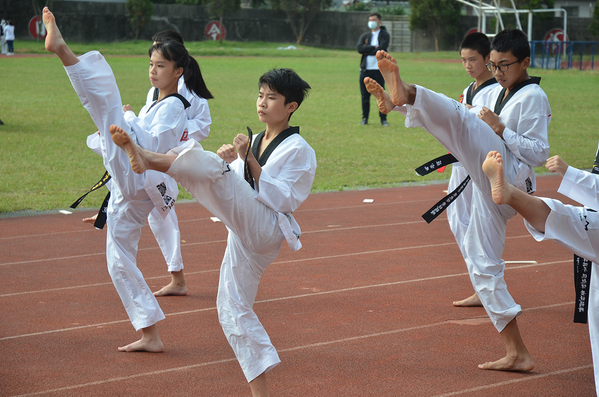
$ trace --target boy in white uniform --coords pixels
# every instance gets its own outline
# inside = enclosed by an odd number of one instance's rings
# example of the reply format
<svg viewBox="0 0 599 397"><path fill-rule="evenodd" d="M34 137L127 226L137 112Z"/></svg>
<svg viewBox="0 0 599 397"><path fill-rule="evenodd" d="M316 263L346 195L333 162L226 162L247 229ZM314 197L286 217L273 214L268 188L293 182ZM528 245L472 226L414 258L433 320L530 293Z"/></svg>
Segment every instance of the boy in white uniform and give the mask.
<svg viewBox="0 0 599 397"><path fill-rule="evenodd" d="M494 202L499 205L509 205L524 217L527 229L537 241L552 240L576 254L593 262L591 274L588 319L597 396L599 396L599 319L599 274L599 269L596 264L599 260L599 212L589 211L584 207L576 207L564 204L558 200L531 196L517 189L505 180L503 160L501 155L495 151L488 154L482 168L489 179ZM558 192L592 209L599 210L599 174L594 174L568 166L559 156L553 156L546 163L545 167L563 177Z"/></svg>
<svg viewBox="0 0 599 397"><path fill-rule="evenodd" d="M110 125L117 124L130 131L135 140L144 146L163 153L177 146L186 124L185 108L189 103L177 93L177 83L183 73L188 81L198 81L193 79L199 72L199 67L182 44L173 42L159 43L150 47L150 78L152 85L162 90L158 101L142 109L139 118L134 115L129 105L122 105L118 88L112 71L100 53L94 51L77 58L63 40L52 13L45 7L43 11L43 20L48 33L45 44L47 50L58 55L82 103L98 127L101 150L105 166L118 189L113 189L107 212L107 262L110 275L134 328L143 331L142 339L119 348L120 351L138 351L161 352L164 348L155 324L165 317L136 264L135 258L141 229L150 212L156 207L164 217L168 214L178 190L175 181L166 175L152 171L139 175L131 171L127 156L112 142L109 130ZM202 90L195 83L192 89L197 93Z"/></svg>
<svg viewBox="0 0 599 397"><path fill-rule="evenodd" d="M374 81L365 82L377 100L381 111L388 111L393 106L406 116L406 127L421 127L430 133L461 162L474 182L470 222L466 232L463 253L475 291L506 346L506 356L499 360L478 365L480 369L528 371L534 367L534 362L523 341L515 318L521 314L521 308L509 294L504 278L505 264L501 258L505 242L506 223L516 212L508 206L498 206L493 202L486 177L480 168L489 151L496 150L501 153L506 163L506 178L518 188L529 193L535 192L536 186L533 167L542 165L548 157L549 149L547 128L551 117L550 107L545 93L538 85L538 79L528 77L527 69L530 63L530 48L525 34L518 30L507 30L499 33L493 41L489 65L502 88L498 90L494 111L484 106L478 117L458 102L419 86L411 86L401 80L396 61L383 51L376 53L380 68L389 87L390 96Z"/></svg>
<svg viewBox="0 0 599 397"><path fill-rule="evenodd" d="M484 33L476 32L466 36L460 44L460 54L463 66L469 75L475 79L464 91L459 101L477 115L484 106L489 106L490 101L488 97L498 85L492 73L486 66L490 58L490 40ZM448 223L459 247L463 252L464 238L469 223L472 194L472 185L468 183L456 200L447 208ZM452 163L452 170L447 191L452 192L467 178L468 174L460 163ZM469 298L453 302L453 306L481 306L479 297L475 294Z"/></svg>
<svg viewBox="0 0 599 397"><path fill-rule="evenodd" d="M164 155L150 152L137 146L126 133L116 126L111 127L114 141L128 153L134 171L158 170L172 176L207 209L224 223L229 231L228 242L221 268L217 305L220 323L250 385L253 396L267 396L266 373L281 362L267 334L252 308L262 273L276 258L285 239L292 252L301 248L299 227L292 214L309 195L316 169L316 159L314 151L300 135L298 127L289 127L289 119L302 102L310 86L290 69L273 69L260 77L257 109L260 120L268 126L255 140L252 149L248 150L248 137L241 134L234 139L233 145L223 145L216 154L204 151L198 143L191 142Z"/></svg>

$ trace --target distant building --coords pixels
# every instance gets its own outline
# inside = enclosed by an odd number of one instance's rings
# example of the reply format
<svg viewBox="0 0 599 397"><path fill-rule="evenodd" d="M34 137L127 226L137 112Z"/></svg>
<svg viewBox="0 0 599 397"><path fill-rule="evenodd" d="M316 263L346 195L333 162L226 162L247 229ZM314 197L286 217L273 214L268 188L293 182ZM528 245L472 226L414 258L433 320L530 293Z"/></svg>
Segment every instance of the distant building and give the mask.
<svg viewBox="0 0 599 397"><path fill-rule="evenodd" d="M555 0L554 8L563 8L566 12L568 17L581 18L591 18L593 14L593 10L596 2L587 0ZM560 16L559 13L556 13L556 17Z"/></svg>

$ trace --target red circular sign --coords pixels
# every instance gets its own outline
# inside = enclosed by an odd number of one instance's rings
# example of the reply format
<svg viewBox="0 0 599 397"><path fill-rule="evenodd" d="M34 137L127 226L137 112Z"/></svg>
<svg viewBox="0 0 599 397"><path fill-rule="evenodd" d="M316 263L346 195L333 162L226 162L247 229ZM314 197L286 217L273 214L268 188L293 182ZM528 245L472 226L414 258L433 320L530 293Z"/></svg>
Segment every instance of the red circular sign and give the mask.
<svg viewBox="0 0 599 397"><path fill-rule="evenodd" d="M547 32L544 37L544 41L551 42L565 42L569 41L568 37L563 30L558 28L554 28ZM559 46L556 44L549 44L548 49L551 53L555 53L559 47L563 50L565 46Z"/></svg>
<svg viewBox="0 0 599 397"><path fill-rule="evenodd" d="M465 37L469 35L470 34L474 33L479 32L478 28L474 27L474 28L469 29L464 36Z"/></svg>
<svg viewBox="0 0 599 397"><path fill-rule="evenodd" d="M210 21L206 26L205 30L205 34L208 39L215 40L224 40L226 36L226 31L224 25L217 21Z"/></svg>
<svg viewBox="0 0 599 397"><path fill-rule="evenodd" d="M29 31L31 36L35 39L45 39L45 38L47 34L45 27L40 16L35 16L30 20L29 25Z"/></svg>

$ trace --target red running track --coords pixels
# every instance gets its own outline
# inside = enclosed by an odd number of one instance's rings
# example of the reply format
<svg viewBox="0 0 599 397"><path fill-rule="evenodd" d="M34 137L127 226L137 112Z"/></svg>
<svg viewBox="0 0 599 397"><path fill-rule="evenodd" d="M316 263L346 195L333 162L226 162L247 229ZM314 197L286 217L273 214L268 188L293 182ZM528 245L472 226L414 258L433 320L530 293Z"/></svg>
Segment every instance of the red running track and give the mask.
<svg viewBox="0 0 599 397"><path fill-rule="evenodd" d="M451 302L469 296L473 291L461 256L443 215L429 226L419 216L445 194L446 185L421 186L313 194L297 212L304 248L293 254L285 246L277 261L264 273L255 308L280 354L283 363L268 374L271 396L593 396L595 391L587 325L573 324L574 298L572 254L554 243L536 243L525 229L519 215L508 223L505 261L533 261L537 263L508 263L505 275L509 290L525 312L518 318L522 336L537 364L530 373L481 371L478 363L499 359L505 352L500 338L482 308L453 308ZM105 233L80 222L91 211L0 219L0 288L0 396L250 396L249 388L218 323L215 306L219 266L225 246L226 228L196 203L177 204L189 296L158 298L167 318L158 325L166 350L163 354L119 353L115 347L138 340L105 269ZM169 282L165 263L149 229L144 227L137 261L153 291ZM538 179L539 195L565 199L556 193L559 177L545 176Z"/></svg>

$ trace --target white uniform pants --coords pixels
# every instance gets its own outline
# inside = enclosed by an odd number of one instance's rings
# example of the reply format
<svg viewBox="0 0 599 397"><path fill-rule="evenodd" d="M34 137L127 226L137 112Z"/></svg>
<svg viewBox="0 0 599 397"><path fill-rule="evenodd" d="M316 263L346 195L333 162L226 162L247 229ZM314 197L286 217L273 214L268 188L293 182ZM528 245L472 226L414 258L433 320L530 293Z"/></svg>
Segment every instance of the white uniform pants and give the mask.
<svg viewBox="0 0 599 397"><path fill-rule="evenodd" d="M545 226L545 233L541 233L525 221L525 225L531 234L537 241L552 240L568 249L577 255L593 262L589 294L588 319L589 332L591 344L596 388L597 395L599 395L599 268L596 264L599 260L599 213L588 211L583 207L572 206L564 204L557 200L546 198L540 198L550 207L551 212L547 219Z"/></svg>
<svg viewBox="0 0 599 397"><path fill-rule="evenodd" d="M470 221L470 210L472 198L472 181L470 181L459 196L452 204L448 206L446 211L450 228L455 238L459 248L463 253L463 245L466 231ZM460 163L454 163L452 167L452 171L448 186L448 192L451 192L457 188L466 178L468 174L464 168Z"/></svg>
<svg viewBox="0 0 599 397"><path fill-rule="evenodd" d="M229 166L214 153L202 150L200 143L191 142L170 152L179 154L167 173L178 181L203 206L226 225L229 230L228 242L221 268L217 304L219 319L224 332L239 362L248 382L275 367L280 361L276 351L252 307L254 303L262 273L277 257L285 238L279 227L277 213L255 198L255 192L242 177L229 170Z"/></svg>
<svg viewBox="0 0 599 397"><path fill-rule="evenodd" d="M490 184L481 167L489 151L496 150L503 156L506 180L523 191L526 187L526 177L530 186L534 186L534 174L531 168L518 160L491 128L463 105L445 96L418 86L414 106L406 106L406 127L421 127L430 133L450 152L458 159L472 179L473 188L470 223L465 233L463 253L474 288L496 329L501 332L508 323L521 313L521 307L517 305L509 293L504 278L505 264L501 258L504 247L506 222L517 213L507 205L498 206L492 200Z"/></svg>
<svg viewBox="0 0 599 397"><path fill-rule="evenodd" d="M181 244L180 231L178 223L178 219L175 211L175 207L172 207L165 219L160 215L159 211L155 208L150 212L148 219L148 223L152 231L164 257L167 264L167 268L169 272L177 272L184 269L181 252Z"/></svg>
<svg viewBox="0 0 599 397"><path fill-rule="evenodd" d="M141 228L154 206L144 189L145 175L135 174L132 170L126 153L113 143L109 130L111 124L118 125L130 134L130 128L125 121L119 91L112 70L101 55L95 51L80 56L80 62L65 69L83 105L90 114L99 131L102 140L104 165L111 175L114 182L107 214L107 262L110 275L134 328L138 330L152 325L165 318L155 298L136 265L136 256Z"/></svg>

